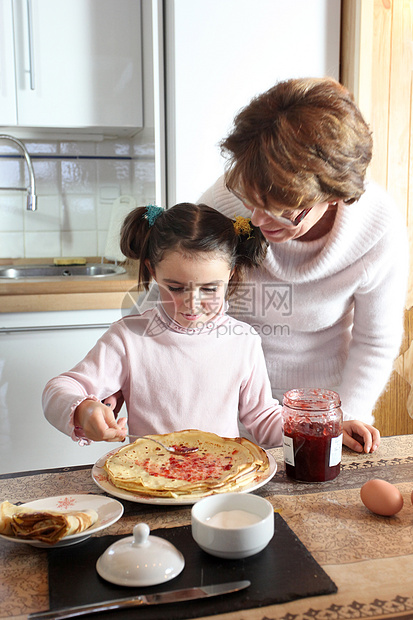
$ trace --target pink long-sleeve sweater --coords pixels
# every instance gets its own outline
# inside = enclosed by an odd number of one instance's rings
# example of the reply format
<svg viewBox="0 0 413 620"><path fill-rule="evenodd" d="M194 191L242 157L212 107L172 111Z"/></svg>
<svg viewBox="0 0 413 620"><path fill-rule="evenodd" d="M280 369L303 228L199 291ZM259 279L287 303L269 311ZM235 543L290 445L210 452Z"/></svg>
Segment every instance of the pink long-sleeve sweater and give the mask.
<svg viewBox="0 0 413 620"><path fill-rule="evenodd" d="M70 371L50 380L44 389L43 404L45 416L55 427L76 439L73 424L73 413L76 406L86 398L102 400L121 389L127 406L129 433L136 434L166 433L178 430L195 428L229 437L239 436L238 419L262 446L282 445L281 406L272 396L260 338L252 327L225 314L220 315L200 329L185 329L169 318L160 306L142 314L126 317L114 323L82 361Z"/></svg>

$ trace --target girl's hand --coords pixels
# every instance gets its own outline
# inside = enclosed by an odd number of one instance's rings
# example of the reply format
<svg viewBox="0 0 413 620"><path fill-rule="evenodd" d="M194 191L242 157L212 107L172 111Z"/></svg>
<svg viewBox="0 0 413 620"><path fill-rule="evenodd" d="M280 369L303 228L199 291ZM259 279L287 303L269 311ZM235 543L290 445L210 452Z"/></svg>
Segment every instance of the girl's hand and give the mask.
<svg viewBox="0 0 413 620"><path fill-rule="evenodd" d="M357 420L350 420L348 421L344 421L343 426L343 444L353 450L360 453L364 451L366 453L374 452L380 444L380 432L375 427Z"/></svg>
<svg viewBox="0 0 413 620"><path fill-rule="evenodd" d="M126 418L120 418L117 422L110 403L108 406L98 401L90 400L85 400L76 407L74 415L74 425L82 428L84 435L89 439L95 441L124 441L126 433Z"/></svg>

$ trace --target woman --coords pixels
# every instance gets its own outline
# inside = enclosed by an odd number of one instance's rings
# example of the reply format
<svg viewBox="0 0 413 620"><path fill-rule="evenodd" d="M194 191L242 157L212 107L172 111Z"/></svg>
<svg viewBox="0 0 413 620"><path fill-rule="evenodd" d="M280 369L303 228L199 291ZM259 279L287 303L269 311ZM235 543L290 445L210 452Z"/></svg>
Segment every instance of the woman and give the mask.
<svg viewBox="0 0 413 620"><path fill-rule="evenodd" d="M280 400L284 392L291 388L324 387L339 391L345 420L359 419L370 425L373 421L373 408L389 377L401 342L408 263L406 230L398 209L382 189L364 179L372 154L371 133L350 93L336 81L329 79L293 79L282 82L256 98L236 116L233 129L221 145L223 153L229 157L226 173L199 200L230 216L249 214L254 225L259 227L269 242L267 256L260 269L250 273L250 283L231 303L229 312L252 324L261 335L274 397Z"/></svg>

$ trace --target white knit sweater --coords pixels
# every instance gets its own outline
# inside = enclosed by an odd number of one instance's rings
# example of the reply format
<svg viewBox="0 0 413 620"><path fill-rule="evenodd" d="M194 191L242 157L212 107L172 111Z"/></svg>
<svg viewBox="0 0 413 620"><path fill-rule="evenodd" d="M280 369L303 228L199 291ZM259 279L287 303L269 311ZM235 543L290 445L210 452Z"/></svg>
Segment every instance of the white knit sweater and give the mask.
<svg viewBox="0 0 413 620"><path fill-rule="evenodd" d="M403 327L403 315L408 269L408 250L406 228L398 209L383 190L373 183L369 183L364 194L356 204L339 206L332 231L323 238L312 242L294 240L279 244L271 243L263 267L250 271L249 284L230 304L229 313L253 325L261 336L274 397L282 401L282 394L290 388L321 387L336 389L341 397L345 419L358 419L369 423L373 422L372 410L387 382L400 346ZM230 217L249 214L240 201L227 191L221 178L199 199Z"/></svg>

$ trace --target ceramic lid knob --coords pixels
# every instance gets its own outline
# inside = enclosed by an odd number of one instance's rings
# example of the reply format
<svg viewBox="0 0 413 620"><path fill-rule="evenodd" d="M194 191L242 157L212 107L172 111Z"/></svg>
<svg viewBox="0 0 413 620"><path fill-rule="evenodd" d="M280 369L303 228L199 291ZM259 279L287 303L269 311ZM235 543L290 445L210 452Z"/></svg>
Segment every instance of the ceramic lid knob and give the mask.
<svg viewBox="0 0 413 620"><path fill-rule="evenodd" d="M150 533L150 527L145 523L139 523L134 526L133 530L133 534L134 540L131 546L149 546L148 538Z"/></svg>

